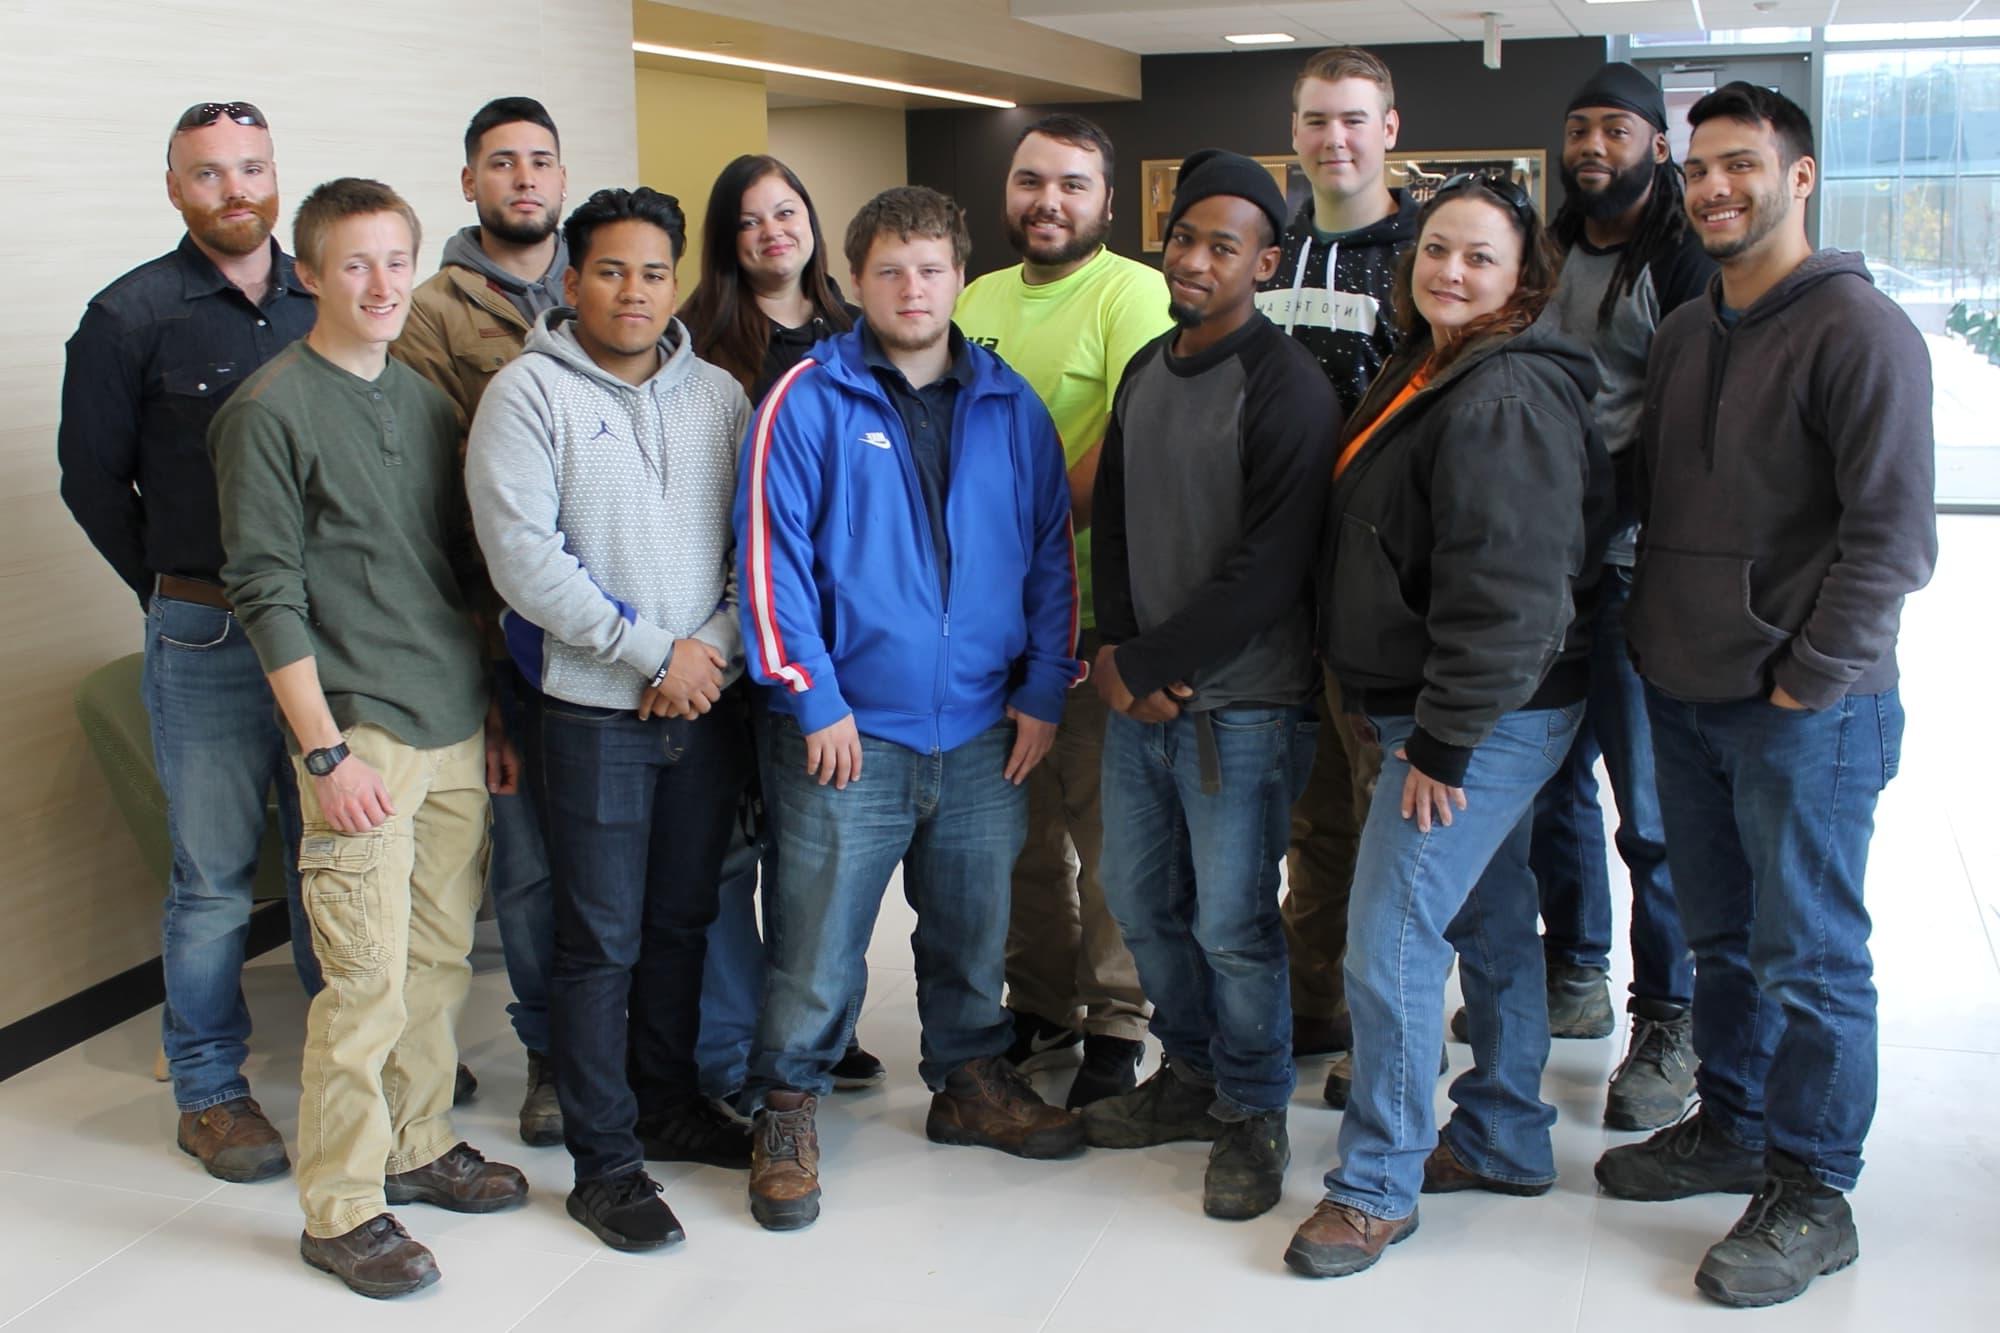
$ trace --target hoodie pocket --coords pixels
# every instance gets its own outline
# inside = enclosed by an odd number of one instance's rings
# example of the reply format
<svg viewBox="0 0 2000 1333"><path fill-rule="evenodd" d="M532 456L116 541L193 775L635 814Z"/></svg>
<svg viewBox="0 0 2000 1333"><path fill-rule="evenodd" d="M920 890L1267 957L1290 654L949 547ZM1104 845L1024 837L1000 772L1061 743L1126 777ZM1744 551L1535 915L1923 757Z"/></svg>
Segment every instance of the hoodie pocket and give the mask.
<svg viewBox="0 0 2000 1333"><path fill-rule="evenodd" d="M1349 513L1341 515L1332 578L1328 650L1337 675L1347 671L1363 678L1419 680L1430 645L1425 615L1407 603L1397 571L1375 527Z"/></svg>
<svg viewBox="0 0 2000 1333"><path fill-rule="evenodd" d="M1637 567L1629 614L1629 638L1643 675L1670 694L1695 701L1735 700L1767 693L1770 662L1793 636L1759 618L1751 608L1751 559L1729 555L1700 554L1650 546Z"/></svg>

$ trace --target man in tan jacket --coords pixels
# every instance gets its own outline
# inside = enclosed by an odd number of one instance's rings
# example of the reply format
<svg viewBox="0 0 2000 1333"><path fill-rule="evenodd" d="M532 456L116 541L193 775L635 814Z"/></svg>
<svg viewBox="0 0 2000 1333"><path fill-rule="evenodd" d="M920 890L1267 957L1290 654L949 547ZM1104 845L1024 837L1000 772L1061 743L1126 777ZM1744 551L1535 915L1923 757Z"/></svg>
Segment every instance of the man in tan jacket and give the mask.
<svg viewBox="0 0 2000 1333"><path fill-rule="evenodd" d="M562 280L569 261L558 227L567 184L556 126L543 105L528 97L505 97L487 103L466 128L462 191L479 218L446 241L439 272L415 290L407 323L392 354L444 391L455 407L460 451L486 385L496 372L521 352L530 328L540 313L563 303ZM527 1086L518 1121L522 1140L540 1146L562 1143L562 1122L549 1055L548 982L553 963L553 910L539 790L531 772L524 772L517 793L493 800L493 844L488 881L514 999L509 1014L529 1057ZM499 641L498 599L484 587L474 594L486 621L495 711L527 764L534 761L533 733L539 730L534 691L521 681ZM461 1068L462 1087L471 1077Z"/></svg>

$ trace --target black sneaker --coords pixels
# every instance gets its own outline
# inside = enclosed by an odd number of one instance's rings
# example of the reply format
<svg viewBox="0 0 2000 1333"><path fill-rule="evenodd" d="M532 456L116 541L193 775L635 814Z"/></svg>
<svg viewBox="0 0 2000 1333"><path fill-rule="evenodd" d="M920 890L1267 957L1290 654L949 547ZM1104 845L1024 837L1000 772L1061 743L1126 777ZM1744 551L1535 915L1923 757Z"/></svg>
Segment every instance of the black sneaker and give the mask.
<svg viewBox="0 0 2000 1333"><path fill-rule="evenodd" d="M1550 1036L1559 1039L1595 1039L1610 1035L1617 1024L1609 993L1608 973L1600 969L1553 962L1547 964L1546 983Z"/></svg>
<svg viewBox="0 0 2000 1333"><path fill-rule="evenodd" d="M1845 1195L1813 1178L1802 1162L1773 1151L1766 1180L1728 1236L1708 1250L1695 1276L1696 1288L1718 1302L1735 1307L1762 1307L1787 1301L1801 1294L1816 1277L1845 1269L1859 1258L1858 1236Z"/></svg>
<svg viewBox="0 0 2000 1333"><path fill-rule="evenodd" d="M1084 1060L1073 1081L1065 1103L1067 1109L1078 1110L1103 1099L1132 1092L1137 1084L1137 1068L1143 1056L1144 1042L1097 1034L1087 1034L1083 1042Z"/></svg>
<svg viewBox="0 0 2000 1333"><path fill-rule="evenodd" d="M1687 1116L1640 1143L1609 1149L1597 1161L1594 1174L1604 1191L1614 1197L1640 1201L1665 1201L1711 1193L1755 1194L1762 1186L1766 1177L1763 1155L1735 1144L1718 1130L1712 1130L1698 1105Z"/></svg>
<svg viewBox="0 0 2000 1333"><path fill-rule="evenodd" d="M1220 1138L1225 1126L1208 1112L1215 1098L1214 1086L1181 1074L1163 1054L1158 1070L1131 1092L1095 1101L1080 1112L1087 1143L1108 1148L1137 1148L1178 1141L1212 1142Z"/></svg>
<svg viewBox="0 0 2000 1333"><path fill-rule="evenodd" d="M1687 1006L1647 1000L1633 1000L1631 1032L1626 1055L1611 1076L1604 1119L1606 1127L1622 1130L1651 1130L1674 1123L1683 1113L1694 1090L1694 1059L1691 1042L1691 1018Z"/></svg>
<svg viewBox="0 0 2000 1333"><path fill-rule="evenodd" d="M835 1063L830 1071L834 1089L841 1091L854 1091L864 1089L883 1082L886 1077L886 1069L879 1059L859 1046L858 1042L851 1040L841 1059Z"/></svg>
<svg viewBox="0 0 2000 1333"><path fill-rule="evenodd" d="M715 1107L706 1098L695 1098L641 1121L635 1128L646 1160L692 1162L731 1169L749 1169L751 1156L751 1135L748 1127Z"/></svg>
<svg viewBox="0 0 2000 1333"><path fill-rule="evenodd" d="M456 1065L453 1092L453 1107L462 1106L472 1101L477 1093L478 1080L466 1064L461 1062Z"/></svg>
<svg viewBox="0 0 2000 1333"><path fill-rule="evenodd" d="M1084 1035L1081 1031L1065 1027L1024 1011L1008 1009L1014 1023L1015 1036L1006 1058L1023 1074L1054 1067L1069 1060L1071 1052L1081 1045Z"/></svg>
<svg viewBox="0 0 2000 1333"><path fill-rule="evenodd" d="M1208 1216L1229 1220L1244 1220L1262 1215L1278 1203L1290 1157L1286 1112L1279 1110L1225 1123L1221 1134L1212 1147L1204 1179L1203 1209Z"/></svg>
<svg viewBox="0 0 2000 1333"><path fill-rule="evenodd" d="M1338 1053L1330 1063L1323 1091L1323 1097L1327 1104L1337 1109L1344 1110L1350 1098L1353 1074L1352 1069L1353 1056L1351 1051ZM1449 1072L1449 1051L1441 1050L1439 1077Z"/></svg>
<svg viewBox="0 0 2000 1333"><path fill-rule="evenodd" d="M686 1234L669 1206L659 1197L663 1187L642 1170L614 1177L577 1184L566 1200L566 1212L611 1248L628 1252L647 1251L682 1241Z"/></svg>

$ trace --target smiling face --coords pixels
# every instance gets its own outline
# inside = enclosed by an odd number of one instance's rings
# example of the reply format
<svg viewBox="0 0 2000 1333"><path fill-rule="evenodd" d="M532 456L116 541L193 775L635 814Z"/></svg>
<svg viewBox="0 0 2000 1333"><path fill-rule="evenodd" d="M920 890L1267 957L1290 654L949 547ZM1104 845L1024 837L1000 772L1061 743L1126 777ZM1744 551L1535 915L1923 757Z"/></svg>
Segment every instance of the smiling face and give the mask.
<svg viewBox="0 0 2000 1333"><path fill-rule="evenodd" d="M1419 238L1412 274L1412 298L1439 346L1450 345L1471 322L1501 310L1518 287L1523 245L1513 219L1502 205L1477 196L1451 199L1435 208Z"/></svg>
<svg viewBox="0 0 2000 1333"><path fill-rule="evenodd" d="M580 343L598 364L615 371L638 360L651 360L677 303L672 239L664 229L646 220L628 218L599 225L591 230L586 255L574 256L564 279L566 301L577 310L575 330Z"/></svg>
<svg viewBox="0 0 2000 1333"><path fill-rule="evenodd" d="M767 173L742 193L736 243L739 267L755 289L765 292L779 292L796 283L815 250L810 220L805 203L780 173Z"/></svg>
<svg viewBox="0 0 2000 1333"><path fill-rule="evenodd" d="M1566 193L1577 200L1586 217L1602 220L1618 217L1646 198L1658 164L1666 161L1669 150L1666 136L1637 114L1617 108L1581 107L1567 114L1560 174Z"/></svg>
<svg viewBox="0 0 2000 1333"><path fill-rule="evenodd" d="M277 179L269 131L263 127L243 125L225 116L210 125L176 134L171 142L166 185L170 201L182 215L191 234L205 249L227 256L249 255L265 244L276 224L279 205Z"/></svg>
<svg viewBox="0 0 2000 1333"><path fill-rule="evenodd" d="M1165 241L1162 266L1169 290L1171 316L1186 330L1210 324L1231 328L1241 324L1253 307L1256 286L1275 272L1279 256L1268 217L1251 201L1234 195L1213 195L1193 202L1174 222Z"/></svg>
<svg viewBox="0 0 2000 1333"><path fill-rule="evenodd" d="M1292 122L1292 143L1300 165L1316 190L1338 198L1354 198L1382 188L1386 153L1395 146L1399 125L1398 113L1385 107L1384 88L1369 79L1355 77L1331 81L1309 78L1300 82Z"/></svg>
<svg viewBox="0 0 2000 1333"><path fill-rule="evenodd" d="M1111 226L1111 190L1105 178L1105 163L1095 147L1073 144L1037 132L1024 137L1012 158L1007 185L1004 220L1010 246L1028 262L1044 268L1059 268L1089 258L1103 243Z"/></svg>
<svg viewBox="0 0 2000 1333"><path fill-rule="evenodd" d="M1750 123L1718 115L1695 127L1685 165L1687 184L1685 206L1692 228L1709 255L1724 264L1755 258L1767 245L1784 238L1779 229L1803 231L1803 203L1811 193L1816 176L1816 163L1808 156L1784 166L1778 137L1767 122Z"/></svg>
<svg viewBox="0 0 2000 1333"><path fill-rule="evenodd" d="M872 240L861 268L851 274L867 325L886 349L909 352L924 351L947 337L956 300L965 283L963 269L954 262L953 242L949 237L899 236L883 230Z"/></svg>
<svg viewBox="0 0 2000 1333"><path fill-rule="evenodd" d="M461 181L465 199L475 203L481 228L489 235L516 245L536 245L555 231L566 190L566 169L562 166L555 136L546 127L525 121L497 125L482 135L477 159L463 168Z"/></svg>
<svg viewBox="0 0 2000 1333"><path fill-rule="evenodd" d="M315 339L341 349L391 344L400 334L407 318L415 268L415 244L409 223L398 211L359 213L333 221L324 231L313 263L300 256L296 269L304 286L316 299Z"/></svg>

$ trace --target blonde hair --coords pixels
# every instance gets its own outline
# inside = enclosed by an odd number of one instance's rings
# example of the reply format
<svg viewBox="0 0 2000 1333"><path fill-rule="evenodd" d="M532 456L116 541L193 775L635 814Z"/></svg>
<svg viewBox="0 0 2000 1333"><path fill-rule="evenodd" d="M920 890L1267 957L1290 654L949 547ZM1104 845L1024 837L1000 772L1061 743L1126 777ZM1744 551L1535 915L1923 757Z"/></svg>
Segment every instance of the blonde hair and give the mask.
<svg viewBox="0 0 2000 1333"><path fill-rule="evenodd" d="M293 228L293 252L297 261L317 273L323 245L327 234L335 223L350 217L389 212L401 215L410 228L413 256L421 242L421 225L412 207L390 187L378 181L360 178L338 178L316 187L301 204L295 216Z"/></svg>
<svg viewBox="0 0 2000 1333"><path fill-rule="evenodd" d="M1386 64L1372 52L1356 47L1342 46L1323 49L1310 56L1295 81L1292 93L1292 106L1294 113L1298 110L1300 90L1308 79L1330 82L1359 78L1377 84L1382 93L1385 113L1395 108L1393 78Z"/></svg>

